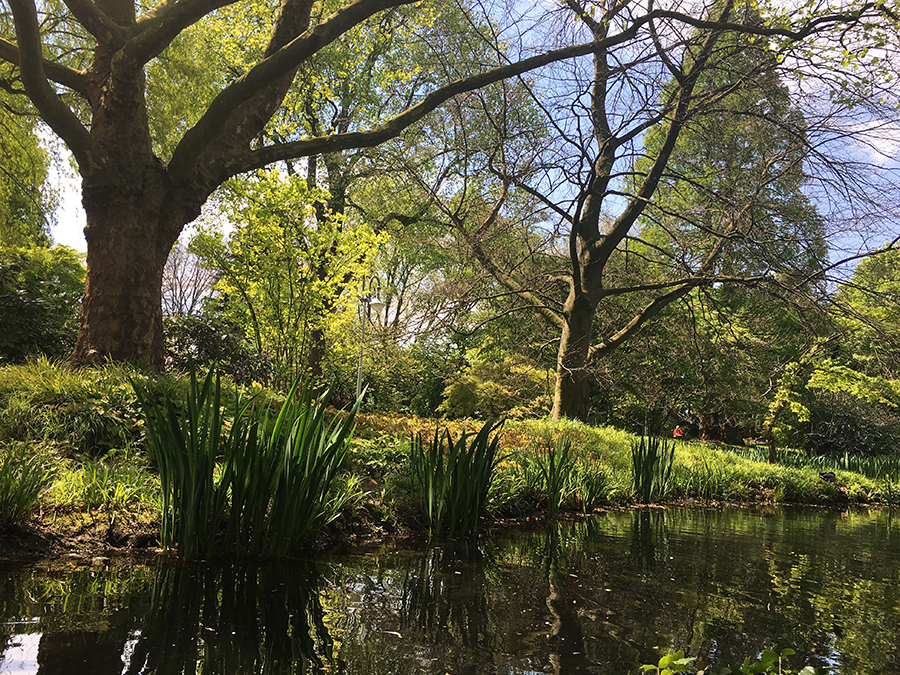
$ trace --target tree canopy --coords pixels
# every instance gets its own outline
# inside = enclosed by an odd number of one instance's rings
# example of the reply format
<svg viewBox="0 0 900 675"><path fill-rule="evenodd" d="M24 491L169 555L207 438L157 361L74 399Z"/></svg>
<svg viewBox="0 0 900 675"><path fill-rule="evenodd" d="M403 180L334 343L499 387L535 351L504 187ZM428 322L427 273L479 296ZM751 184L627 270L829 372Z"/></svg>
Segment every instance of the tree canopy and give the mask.
<svg viewBox="0 0 900 675"><path fill-rule="evenodd" d="M866 2L787 8L718 0L707 5L567 2L522 13L514 5L413 3L409 0L359 0L349 3L290 0L281 3L184 0L141 5L125 0L72 0L62 3L1 0L0 53L11 96L30 105L72 151L82 179L88 269L79 336L70 360L83 366L113 358L159 367L163 359L161 288L165 260L182 231L216 190L230 179L277 163L288 173L306 173L307 189L328 188L327 210L345 215L350 183L385 170L375 158L356 151L398 139L420 193L420 209L392 220L409 224L426 212L449 226L520 310L530 308L560 335L554 415L585 418L590 363L620 347L672 302L723 282L810 289L823 280L821 230L895 216L896 196L886 179L846 148L846 139L870 140L874 129L895 119L897 96L892 87L897 14L891 2ZM638 260L645 269L625 287L610 284L619 261ZM807 195L842 207L814 216ZM698 148L716 142L702 165L693 160ZM628 292L639 299L628 312L616 302ZM419 149L434 153L422 163ZM865 196L881 187L878 201Z"/></svg>

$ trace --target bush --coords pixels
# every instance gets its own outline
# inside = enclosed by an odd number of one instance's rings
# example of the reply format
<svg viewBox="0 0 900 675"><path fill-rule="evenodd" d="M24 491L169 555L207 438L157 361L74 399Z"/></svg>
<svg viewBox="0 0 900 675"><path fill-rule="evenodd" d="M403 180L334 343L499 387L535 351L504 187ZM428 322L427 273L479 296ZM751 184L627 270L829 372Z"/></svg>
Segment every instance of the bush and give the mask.
<svg viewBox="0 0 900 675"><path fill-rule="evenodd" d="M647 436L642 434L638 440L633 440L631 447L633 482L634 491L641 503L647 504L664 498L668 493L674 460L675 442L670 443L664 438L656 436Z"/></svg>
<svg viewBox="0 0 900 675"><path fill-rule="evenodd" d="M0 369L0 441L27 441L42 440L56 447L61 454L68 456L80 455L101 456L112 450L140 445L144 429L139 407L128 378L133 371L126 367L107 365L102 368L78 370L67 368L64 364L41 358L30 362Z"/></svg>
<svg viewBox="0 0 900 675"><path fill-rule="evenodd" d="M437 410L450 418L494 417L505 413L511 418L539 417L548 413L552 404L551 391L556 376L550 371L538 368L522 356L513 355L493 360L482 360L476 357L469 365L450 379L443 393L444 400Z"/></svg>
<svg viewBox="0 0 900 675"><path fill-rule="evenodd" d="M31 357L42 354L55 358L67 356L74 346L78 328L80 301L84 288L86 271L80 253L63 246L48 248L32 246L28 247L0 247L0 316L4 317L0 325L0 363L20 363Z"/></svg>
<svg viewBox="0 0 900 675"><path fill-rule="evenodd" d="M900 417L895 410L883 404L873 403L842 393L818 392L808 404L810 418L807 424L801 425L803 446L811 452L827 455L888 455L900 452Z"/></svg>
<svg viewBox="0 0 900 675"><path fill-rule="evenodd" d="M237 324L224 318L208 306L200 315L166 317L164 321L164 331L166 343L166 367L178 372L187 373L192 362L201 370L215 368L230 376L238 383L260 382L264 384L271 383L275 374L272 360L264 353L260 354L248 344L244 330Z"/></svg>

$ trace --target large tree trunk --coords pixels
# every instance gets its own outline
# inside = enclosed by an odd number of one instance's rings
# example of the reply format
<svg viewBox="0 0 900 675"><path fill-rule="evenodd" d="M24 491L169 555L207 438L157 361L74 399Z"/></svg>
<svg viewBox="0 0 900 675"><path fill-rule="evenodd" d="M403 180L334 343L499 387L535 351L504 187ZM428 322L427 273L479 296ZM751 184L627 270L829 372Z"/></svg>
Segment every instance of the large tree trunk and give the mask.
<svg viewBox="0 0 900 675"><path fill-rule="evenodd" d="M565 321L562 332L558 354L557 372L552 413L552 419L557 420L563 417L587 422L589 409L588 356L592 335L592 323L594 308L586 297L582 296L567 303L571 308L565 312Z"/></svg>
<svg viewBox="0 0 900 675"><path fill-rule="evenodd" d="M120 182L114 189L90 187L85 179L84 204L88 223L85 232L88 247L87 260L88 270L81 311L81 328L70 362L76 365L97 365L108 360L123 361L159 369L163 364L164 348L162 325L161 294L162 273L168 254L184 223L170 208L167 192L162 185L160 172L150 171L135 188L136 178Z"/></svg>

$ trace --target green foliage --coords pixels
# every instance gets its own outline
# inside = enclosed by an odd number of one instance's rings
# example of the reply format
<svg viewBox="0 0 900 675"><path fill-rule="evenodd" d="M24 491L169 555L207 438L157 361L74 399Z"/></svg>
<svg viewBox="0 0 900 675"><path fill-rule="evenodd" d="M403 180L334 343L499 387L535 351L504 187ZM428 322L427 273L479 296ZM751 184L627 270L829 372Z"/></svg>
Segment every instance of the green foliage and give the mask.
<svg viewBox="0 0 900 675"><path fill-rule="evenodd" d="M36 130L36 119L28 108L23 108L23 101L7 94L15 85L0 90L0 248L12 246L27 247L32 245L46 246L53 211L57 202L57 196L47 180L51 158L42 145Z"/></svg>
<svg viewBox="0 0 900 675"><path fill-rule="evenodd" d="M575 465L570 475L570 480L574 493L578 498L582 512L586 514L591 512L595 507L610 501L612 497L613 487L609 469L599 459L583 459Z"/></svg>
<svg viewBox="0 0 900 675"><path fill-rule="evenodd" d="M367 387L366 408L386 412L398 412L430 417L434 416L439 405L446 375L455 370L456 360L453 346L426 341L403 345L388 337L366 341L363 377ZM346 397L352 396L358 360L354 359L342 365L329 358L329 364L345 373Z"/></svg>
<svg viewBox="0 0 900 675"><path fill-rule="evenodd" d="M656 665L648 664L641 666L641 670L645 672L654 671L659 675L673 675L674 673L689 672L692 663L697 658L686 658L683 651L679 651L663 656Z"/></svg>
<svg viewBox="0 0 900 675"><path fill-rule="evenodd" d="M191 362L201 369L213 368L229 375L236 383L247 384L254 382L269 383L274 375L274 365L266 352L261 354L248 342L243 328L216 310L217 302L213 301L198 315L164 317L164 333L166 341L166 367L187 374Z"/></svg>
<svg viewBox="0 0 900 675"><path fill-rule="evenodd" d="M128 379L134 372L127 367L111 365L93 369L75 370L43 357L23 364L0 368L0 440L41 441L62 456L69 457L79 455L100 456L112 450L141 446L144 428L140 408ZM177 389L177 382L167 380L161 386Z"/></svg>
<svg viewBox="0 0 900 675"><path fill-rule="evenodd" d="M814 349L803 358L786 366L765 422L766 435L781 445L795 445L813 452L836 455L849 454L874 455L892 453L900 444L900 415L897 411L900 400L900 380L870 375L827 358L819 358L819 349Z"/></svg>
<svg viewBox="0 0 900 675"><path fill-rule="evenodd" d="M639 440L632 440L631 449L633 485L634 492L641 503L647 504L661 500L668 494L674 461L676 444L663 437L643 434L643 430Z"/></svg>
<svg viewBox="0 0 900 675"><path fill-rule="evenodd" d="M434 535L463 536L476 534L488 500L498 459L499 431L491 440L490 435L503 423L497 419L486 422L475 436L464 431L455 443L448 429L436 428L433 440L426 447L420 433L412 438L410 450L410 465L414 484L417 490L421 510L428 523L429 531Z"/></svg>
<svg viewBox="0 0 900 675"><path fill-rule="evenodd" d="M50 480L50 475L39 456L35 455L30 444L14 442L0 446L0 528L15 524L21 524L34 510L42 492Z"/></svg>
<svg viewBox="0 0 900 675"><path fill-rule="evenodd" d="M258 397L236 402L233 420L223 416L220 377L209 372L201 384L192 368L188 397L182 405L167 394L161 404L147 386L134 381L134 386L146 414L151 447L159 467L162 489L161 539L164 546L174 546L186 560L223 551L245 556L281 556L312 537L347 505L357 494L355 482L348 482L335 494L337 479L347 453L356 408L329 423L324 414L330 396L327 392L314 402L309 388L301 396L295 383L274 419L269 404Z"/></svg>
<svg viewBox="0 0 900 675"><path fill-rule="evenodd" d="M775 675L815 675L816 671L813 667L807 666L799 671L785 667L782 662L785 658L796 654L794 650L786 647L780 654L770 650L764 650L757 661L752 661L750 657L746 658L740 666L731 665L720 667L711 666L702 668L693 663L698 659L685 657L683 651L674 652L662 657L657 664L646 664L641 667L641 671L658 673L656 675L673 675L677 673L690 673L694 675L762 675L766 674Z"/></svg>
<svg viewBox="0 0 900 675"><path fill-rule="evenodd" d="M334 331L349 330L346 314L353 316L356 310L355 301L339 308L337 302L352 280L362 278L367 270L368 257L377 246L379 237L367 226L348 227L340 214L329 213L325 205L327 194L307 188L306 181L298 176L285 177L277 171L258 173L252 180L232 181L222 196L228 219L240 225L227 235L217 230L202 231L190 242L190 250L199 255L203 265L220 275L215 288L221 299L219 309L225 320L242 327L255 352L272 360L275 382L286 387L297 375L310 369L310 352L315 349L322 350Z"/></svg>
<svg viewBox="0 0 900 675"><path fill-rule="evenodd" d="M0 364L21 362L31 356L42 354L55 358L66 356L72 349L77 334L80 299L84 289L85 269L81 255L69 248L60 246L49 248L34 245L19 247L0 247L0 323Z"/></svg>
<svg viewBox="0 0 900 675"><path fill-rule="evenodd" d="M548 412L552 403L551 393L555 375L550 371L540 369L520 355L509 355L498 358L473 351L469 354L470 364L451 377L443 395L445 399L437 409L446 416L452 418L491 417L506 413L512 418L543 416Z"/></svg>

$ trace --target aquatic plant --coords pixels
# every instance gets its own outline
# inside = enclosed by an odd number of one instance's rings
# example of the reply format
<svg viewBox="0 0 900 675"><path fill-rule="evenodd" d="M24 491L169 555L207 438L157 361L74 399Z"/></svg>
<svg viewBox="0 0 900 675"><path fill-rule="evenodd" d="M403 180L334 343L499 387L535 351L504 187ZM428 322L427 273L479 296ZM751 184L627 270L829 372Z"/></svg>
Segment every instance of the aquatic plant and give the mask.
<svg viewBox="0 0 900 675"><path fill-rule="evenodd" d="M560 507L569 495L571 490L570 479L573 470L572 443L568 437L559 437L555 447L548 443L545 453L536 453L535 457L537 465L540 471L547 498L548 515L552 518L557 516Z"/></svg>
<svg viewBox="0 0 900 675"><path fill-rule="evenodd" d="M599 460L586 458L576 463L570 477L572 488L579 501L582 512L586 514L591 512L593 508L609 500L612 492L612 482L608 470Z"/></svg>
<svg viewBox="0 0 900 675"><path fill-rule="evenodd" d="M633 480L633 487L635 494L641 503L650 503L664 498L668 493L674 460L675 444L669 442L663 438L642 433L639 440L632 440L631 449Z"/></svg>
<svg viewBox="0 0 900 675"><path fill-rule="evenodd" d="M270 421L271 406L257 395L243 402L238 395L233 420L223 416L220 376L210 371L201 383L192 367L186 401L177 401L166 391L161 404L146 385L132 382L146 414L150 445L159 468L162 490L161 542L165 547L173 547L187 560L221 551L246 556L279 556L312 536L339 513L340 508L355 497L355 482L347 482L344 489L333 495L336 479L346 457L357 404L345 415L326 421L325 411L331 392L313 400L310 390L299 396L296 382L276 415Z"/></svg>
<svg viewBox="0 0 900 675"><path fill-rule="evenodd" d="M782 663L786 657L796 654L794 650L786 648L780 654L770 650L764 650L757 661L752 661L748 656L740 666L729 665L720 667L701 667L694 665L696 658L685 657L683 650L675 652L662 657L657 664L646 664L640 667L642 672L654 672L658 675L673 675L677 673L687 673L694 675L816 675L816 670L811 666L806 666L799 671L787 667Z"/></svg>
<svg viewBox="0 0 900 675"><path fill-rule="evenodd" d="M418 495L420 508L428 524L429 532L436 535L445 534L449 536L473 535L477 532L479 521L486 507L498 458L499 433L491 434L503 423L497 419L486 422L475 436L464 431L455 443L449 430L437 428L433 440L427 444L423 442L421 432L411 439L409 459L413 482Z"/></svg>

